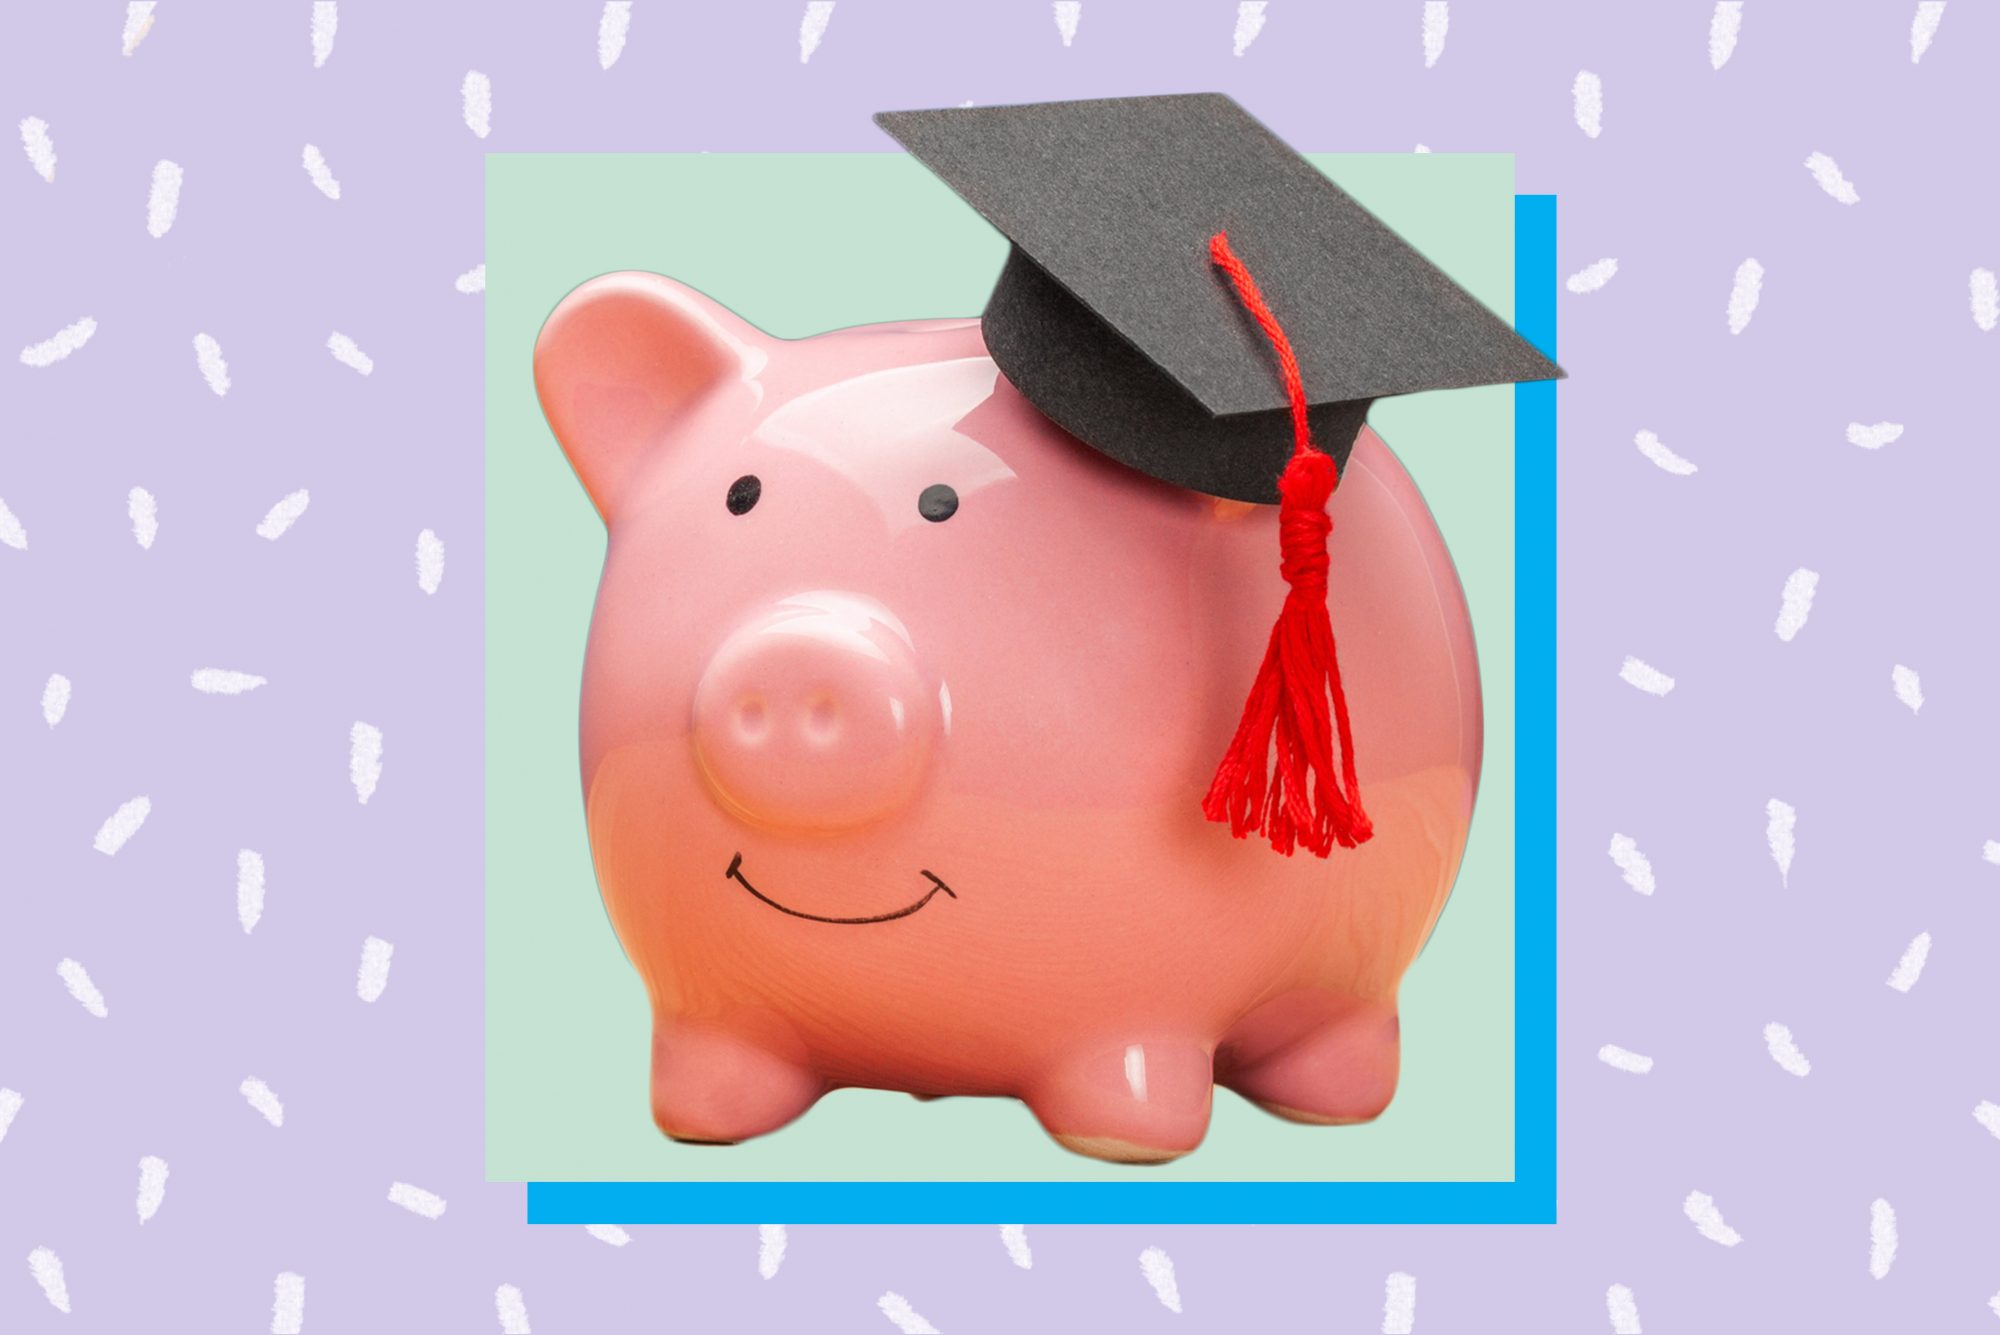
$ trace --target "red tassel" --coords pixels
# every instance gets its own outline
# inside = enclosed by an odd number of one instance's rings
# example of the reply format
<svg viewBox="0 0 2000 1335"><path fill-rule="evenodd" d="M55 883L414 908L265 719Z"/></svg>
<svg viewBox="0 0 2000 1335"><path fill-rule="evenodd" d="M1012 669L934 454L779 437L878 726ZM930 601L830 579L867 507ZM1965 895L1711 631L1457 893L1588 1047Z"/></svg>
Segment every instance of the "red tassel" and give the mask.
<svg viewBox="0 0 2000 1335"><path fill-rule="evenodd" d="M1220 231L1210 239L1211 259L1231 278L1239 298L1273 345L1291 407L1295 447L1279 483L1281 572L1290 587L1237 730L1202 806L1209 820L1228 822L1237 838L1261 830L1276 851L1290 856L1299 845L1325 858L1335 845L1352 848L1368 840L1374 831L1360 801L1350 726L1327 604L1328 540L1332 525L1326 506L1339 481L1335 463L1311 442L1302 378L1290 343L1245 266ZM1335 771L1333 740L1338 734L1339 770Z"/></svg>

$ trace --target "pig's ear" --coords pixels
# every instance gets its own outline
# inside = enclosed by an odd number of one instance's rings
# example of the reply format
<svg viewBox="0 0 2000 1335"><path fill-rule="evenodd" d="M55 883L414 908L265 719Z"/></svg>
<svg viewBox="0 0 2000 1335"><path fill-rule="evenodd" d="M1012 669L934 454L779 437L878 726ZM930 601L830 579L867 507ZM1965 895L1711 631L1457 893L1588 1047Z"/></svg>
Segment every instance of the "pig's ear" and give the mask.
<svg viewBox="0 0 2000 1335"><path fill-rule="evenodd" d="M620 272L593 279L570 293L544 322L533 356L536 387L548 423L601 516L609 521L641 458L662 440L675 422L711 396L735 389L750 398L749 383L768 359L768 340L760 332L697 291L654 273Z"/></svg>

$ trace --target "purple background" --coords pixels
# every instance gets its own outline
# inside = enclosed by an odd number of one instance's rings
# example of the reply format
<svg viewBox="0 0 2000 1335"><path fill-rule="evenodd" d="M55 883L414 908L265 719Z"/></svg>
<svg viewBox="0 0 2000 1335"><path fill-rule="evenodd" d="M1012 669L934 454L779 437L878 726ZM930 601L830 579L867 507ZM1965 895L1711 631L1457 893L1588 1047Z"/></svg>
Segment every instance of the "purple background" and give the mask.
<svg viewBox="0 0 2000 1335"><path fill-rule="evenodd" d="M1992 89L2000 11L1958 3L1913 65L1912 6L1747 6L1733 58L1711 69L1708 5L1458 4L1436 67L1424 67L1421 4L1271 4L1255 44L1234 56L1235 4L1086 0L1071 48L1039 1L842 0L809 64L799 62L800 4L638 4L622 60L599 70L596 5L343 4L332 59L312 68L307 3L163 6L144 44L122 57L120 4L10 6L0 20L0 113L46 119L60 160L53 186L0 150L1 494L30 541L0 554L0 1083L26 1098L0 1149L0 1330L266 1329L278 1271L307 1277L306 1331L495 1329L494 1286L518 1284L536 1329L894 1330L873 1304L893 1288L942 1330L1378 1330L1389 1271L1417 1276L1417 1331L1607 1330L1606 1285L1630 1285L1646 1330L1985 1329L2000 1278L2000 1145L1970 1114L2000 1092L1999 872L1980 853L2000 831L1992 653L1995 335L1970 318L1968 274L2000 265ZM1620 272L1598 293L1562 296L1561 693L1560 1226L1508 1228L1029 1227L1035 1268L1016 1269L992 1228L795 1228L778 1276L760 1279L754 1228L641 1228L618 1250L576 1228L528 1229L522 1188L481 1181L480 298L452 287L480 259L483 150L882 150L874 109L1201 88L1229 90L1304 149L1514 151L1522 190L1560 194L1562 272L1615 256ZM384 730L382 786L364 807L347 781L348 726L359 718ZM149 172L164 157L186 169L178 220L162 240L145 233ZM1785 576L1802 565L1822 576L1811 619L1791 644L1772 634ZM253 936L235 923L235 851L265 855L269 902ZM88 314L99 332L69 360L31 370L12 354ZM1766 266L1762 305L1737 337L1724 319L1733 271L1749 256ZM91 849L98 823L142 792L153 816L113 859ZM1868 1274L1870 1201L1895 1206L1902 1250L1885 1280ZM1652 898L1628 890L1604 852L1614 831L1636 838L1659 880ZM365 935L396 945L387 994L365 1006L352 983ZM1789 888L1764 846L1766 799L1799 810ZM50 1308L22 1263L36 1245L61 1255L75 1312ZM1158 1304L1136 1262L1154 1244L1174 1257L1185 1313ZM459 116L466 70L493 78L493 134L482 143ZM1711 1193L1742 1245L1704 1240L1681 1211L1691 1189ZM1603 78L1603 135L1589 139L1571 117L1577 71ZM234 698L189 689L197 667L255 671L270 685ZM65 955L87 966L111 1012L89 1017L54 974ZM427 526L448 546L442 589L417 589L412 549ZM253 531L273 502L304 486L311 509L275 544ZM218 339L235 387L217 399L195 369L193 334ZM136 1222L137 1159L172 1165L159 1215ZM1761 1032L1786 1022L1814 1067L1800 1080L1771 1061ZM159 540L141 551L124 514L134 484L159 498ZM1908 995L1883 983L1918 931L1936 946ZM244 1075L266 1078L287 1109L273 1130L236 1093ZM1862 197L1843 207L1801 165L1828 152ZM449 1200L435 1223L384 1200L393 1179ZM1618 680L1627 653L1678 678L1664 699ZM345 194L325 200L299 167L303 144L319 144ZM1701 471L1666 474L1632 447L1647 428ZM74 681L69 714L51 731L37 707L50 672ZM1892 420L1907 430L1879 452L1846 443L1846 424ZM1915 717L1890 690L1892 664L1915 667L1929 701ZM365 379L328 356L337 329L376 359ZM1604 1042L1655 1058L1643 1077L1598 1062Z"/></svg>

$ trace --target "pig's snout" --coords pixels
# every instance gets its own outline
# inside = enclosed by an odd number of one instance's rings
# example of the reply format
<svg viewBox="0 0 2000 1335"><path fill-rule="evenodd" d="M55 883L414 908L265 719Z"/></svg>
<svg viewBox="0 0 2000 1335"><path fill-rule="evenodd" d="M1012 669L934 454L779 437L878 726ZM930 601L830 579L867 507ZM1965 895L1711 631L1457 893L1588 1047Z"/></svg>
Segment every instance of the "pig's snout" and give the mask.
<svg viewBox="0 0 2000 1335"><path fill-rule="evenodd" d="M818 592L788 598L741 627L720 645L696 688L692 736L704 778L726 808L759 825L801 830L841 830L881 819L903 808L919 788L941 720L940 698L921 671L906 629L886 608L857 594Z"/></svg>

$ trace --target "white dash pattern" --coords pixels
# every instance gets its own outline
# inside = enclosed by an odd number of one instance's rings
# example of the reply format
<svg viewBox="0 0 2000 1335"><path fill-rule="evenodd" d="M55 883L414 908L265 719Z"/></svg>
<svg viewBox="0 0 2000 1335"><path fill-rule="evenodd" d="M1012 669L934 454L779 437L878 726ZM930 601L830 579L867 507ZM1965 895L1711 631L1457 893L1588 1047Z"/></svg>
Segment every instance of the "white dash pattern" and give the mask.
<svg viewBox="0 0 2000 1335"><path fill-rule="evenodd" d="M176 218L184 174L181 166L163 158L154 166L148 200L147 229L149 234L156 239L164 237L171 228Z"/></svg>
<svg viewBox="0 0 2000 1335"><path fill-rule="evenodd" d="M10 1088L0 1086L0 1142L4 1142L9 1128L15 1119L25 1100L23 1095Z"/></svg>
<svg viewBox="0 0 2000 1335"><path fill-rule="evenodd" d="M1824 192L1844 205L1852 205L1858 202L1859 196L1854 186L1844 176L1835 160L1825 153L1814 151L1805 161L1804 165Z"/></svg>
<svg viewBox="0 0 2000 1335"><path fill-rule="evenodd" d="M419 533L416 545L416 565L418 586L426 595L434 595L440 586L444 571L445 549L441 540L432 529L424 529Z"/></svg>
<svg viewBox="0 0 2000 1335"><path fill-rule="evenodd" d="M302 1335L305 1301L305 1281L302 1275L288 1271L279 1273L275 1278L272 1323L270 1328L274 1335Z"/></svg>
<svg viewBox="0 0 2000 1335"><path fill-rule="evenodd" d="M1885 1278L1894 1264L1899 1242L1896 1216L1892 1205L1884 1198L1877 1198L1871 1205L1870 1234L1871 1242L1869 1268L1871 1276L1878 1280Z"/></svg>
<svg viewBox="0 0 2000 1335"><path fill-rule="evenodd" d="M0 544L18 550L25 550L28 544L26 530L19 518L7 506L4 499L0 499Z"/></svg>
<svg viewBox="0 0 2000 1335"><path fill-rule="evenodd" d="M1610 840L1609 855L1622 874L1622 878L1629 887L1640 894L1650 896L1656 888L1653 871L1650 863L1631 837L1615 832Z"/></svg>
<svg viewBox="0 0 2000 1335"><path fill-rule="evenodd" d="M531 1335L531 1327L522 1292L519 1287L511 1284L502 1284L496 1288L495 1295L496 1316L503 1335Z"/></svg>
<svg viewBox="0 0 2000 1335"><path fill-rule="evenodd" d="M53 673L46 681L41 700L41 711L47 726L52 729L64 718L72 694L72 682L62 673Z"/></svg>
<svg viewBox="0 0 2000 1335"><path fill-rule="evenodd" d="M1996 1138L2000 1138L2000 1103L1987 1100L1980 1102L1973 1110L1974 1119ZM4 1125L11 1115L6 1106L6 1096L10 1091L0 1090L0 1135L4 1135ZM19 1107L19 1096L15 1095L15 1107Z"/></svg>
<svg viewBox="0 0 2000 1335"><path fill-rule="evenodd" d="M905 1335L941 1335L940 1331L920 1313L915 1310L907 1298L895 1291L887 1291L877 1301L878 1309Z"/></svg>
<svg viewBox="0 0 2000 1335"><path fill-rule="evenodd" d="M257 526L256 533L267 540L276 541L304 514L310 503L309 493L305 488L290 493L274 504Z"/></svg>
<svg viewBox="0 0 2000 1335"><path fill-rule="evenodd" d="M1606 1308L1613 1335L1643 1335L1633 1291L1627 1285L1613 1283L1606 1291Z"/></svg>
<svg viewBox="0 0 2000 1335"><path fill-rule="evenodd" d="M1924 702L1919 675L1916 671L1902 664L1895 664L1892 669L1892 688L1898 700L1915 713L1919 712Z"/></svg>
<svg viewBox="0 0 2000 1335"><path fill-rule="evenodd" d="M1910 35L1911 63L1918 63L1931 46L1940 25L1946 5L1944 0L1920 0L1913 18Z"/></svg>
<svg viewBox="0 0 2000 1335"><path fill-rule="evenodd" d="M336 331L330 335L326 345L335 359L364 376L370 375L375 366L372 360L348 335Z"/></svg>
<svg viewBox="0 0 2000 1335"><path fill-rule="evenodd" d="M235 695L247 693L268 683L264 677L240 671L215 668L196 669L191 675L191 684L195 690L208 694Z"/></svg>
<svg viewBox="0 0 2000 1335"><path fill-rule="evenodd" d="M1628 655L1624 660L1619 673L1620 678L1640 691L1662 697L1670 693L1676 685L1674 678L1636 657Z"/></svg>
<svg viewBox="0 0 2000 1335"><path fill-rule="evenodd" d="M486 139L491 131L492 105L492 87L490 77L479 70L469 70L463 78L461 88L463 118L467 126L480 139Z"/></svg>
<svg viewBox="0 0 2000 1335"><path fill-rule="evenodd" d="M1256 40L1265 26L1267 5L1264 0L1239 0L1233 34L1233 52L1236 57L1242 57Z"/></svg>
<svg viewBox="0 0 2000 1335"><path fill-rule="evenodd" d="M1182 1304L1173 1263L1169 1255L1161 1248L1153 1246L1145 1249L1138 1258L1141 1272L1156 1294L1162 1305L1177 1313L1182 1312Z"/></svg>
<svg viewBox="0 0 2000 1335"><path fill-rule="evenodd" d="M589 1235L613 1247L624 1247L631 1241L630 1234L624 1229L614 1224L589 1224L584 1226Z"/></svg>
<svg viewBox="0 0 2000 1335"><path fill-rule="evenodd" d="M1798 1047L1788 1026L1773 1020L1764 1027L1764 1036L1770 1056L1779 1067L1793 1076L1804 1077L1810 1074L1811 1064Z"/></svg>
<svg viewBox="0 0 2000 1335"><path fill-rule="evenodd" d="M65 327L50 337L23 349L20 355L20 363L35 368L44 368L67 358L87 344L96 332L97 324L94 318L86 316Z"/></svg>
<svg viewBox="0 0 2000 1335"><path fill-rule="evenodd" d="M314 69L323 67L332 54L338 26L338 6L335 0L315 0L312 9L310 35Z"/></svg>
<svg viewBox="0 0 2000 1335"><path fill-rule="evenodd" d="M801 65L807 63L819 47L829 26L835 7L834 0L809 0L805 7L799 30L799 57Z"/></svg>
<svg viewBox="0 0 2000 1335"><path fill-rule="evenodd" d="M321 150L315 145L307 142L302 151L302 164L315 188L328 198L336 201L341 198L341 184L333 175Z"/></svg>
<svg viewBox="0 0 2000 1335"><path fill-rule="evenodd" d="M130 0L126 8L126 18L122 33L122 52L125 57L130 57L153 27L156 0Z"/></svg>
<svg viewBox="0 0 2000 1335"><path fill-rule="evenodd" d="M1654 1061L1651 1057L1632 1052L1617 1045L1607 1044L1600 1048L1597 1055L1600 1061L1613 1068L1630 1074L1645 1075L1653 1069Z"/></svg>
<svg viewBox="0 0 2000 1335"><path fill-rule="evenodd" d="M1895 441L1903 434L1904 428L1901 424L1884 421L1871 425L1855 422L1849 423L1846 430L1846 438L1849 443L1864 449L1876 450Z"/></svg>
<svg viewBox="0 0 2000 1335"><path fill-rule="evenodd" d="M139 1221L143 1225L156 1215L164 1199L170 1168L165 1160L148 1154L139 1161L140 1173L136 1197L136 1209Z"/></svg>
<svg viewBox="0 0 2000 1335"><path fill-rule="evenodd" d="M28 1268L51 1306L64 1313L71 1312L71 1304L61 1261L55 1252L46 1246L36 1246L27 1257Z"/></svg>
<svg viewBox="0 0 2000 1335"><path fill-rule="evenodd" d="M1013 1264L1022 1269L1031 1269L1033 1264L1032 1252L1027 1238L1025 1224L1000 1224L999 1229L1002 1242Z"/></svg>
<svg viewBox="0 0 2000 1335"><path fill-rule="evenodd" d="M1053 17L1063 46L1067 48L1073 45L1079 28L1082 7L1081 0L1056 0L1053 4Z"/></svg>
<svg viewBox="0 0 2000 1335"><path fill-rule="evenodd" d="M93 981L84 966L74 959L64 958L58 962L56 971L70 994L87 1013L96 1018L103 1019L108 1018L108 1009L102 993Z"/></svg>
<svg viewBox="0 0 2000 1335"><path fill-rule="evenodd" d="M759 1224L759 1237L758 1271L761 1277L767 1280L774 1278L782 1265L788 1245L787 1227L782 1224Z"/></svg>
<svg viewBox="0 0 2000 1335"><path fill-rule="evenodd" d="M1572 88L1574 118L1579 128L1592 140L1601 136L1604 104L1601 77L1590 70L1581 70L1575 77Z"/></svg>
<svg viewBox="0 0 2000 1335"><path fill-rule="evenodd" d="M1416 1282L1414 1276L1406 1272L1398 1271L1388 1275L1385 1282L1384 1316L1381 1328L1383 1335L1412 1335L1416 1303Z"/></svg>
<svg viewBox="0 0 2000 1335"><path fill-rule="evenodd" d="M357 996L364 1002L373 1003L382 996L388 983L394 947L389 941L370 935L363 944L357 978Z"/></svg>
<svg viewBox="0 0 2000 1335"><path fill-rule="evenodd" d="M1969 285L1971 313L1976 326L1982 331L1991 332L2000 324L2000 280L1992 269L1976 268L1971 273Z"/></svg>
<svg viewBox="0 0 2000 1335"><path fill-rule="evenodd" d="M1677 476L1688 476L1698 471L1697 465L1681 456L1664 444L1653 431L1642 429L1635 434L1634 443L1642 455L1664 471Z"/></svg>
<svg viewBox="0 0 2000 1335"><path fill-rule="evenodd" d="M1796 810L1791 804L1773 797L1767 801L1767 840L1773 859L1781 873L1781 884L1788 886L1789 871L1794 859L1795 845Z"/></svg>
<svg viewBox="0 0 2000 1335"><path fill-rule="evenodd" d="M24 152L33 170L47 182L53 184L57 158L47 122L39 117L29 116L18 123Z"/></svg>
<svg viewBox="0 0 2000 1335"><path fill-rule="evenodd" d="M197 357L197 366L211 390L218 396L226 396L231 386L227 364L222 356L220 346L216 339L206 333L199 333L194 336L193 343Z"/></svg>
<svg viewBox="0 0 2000 1335"><path fill-rule="evenodd" d="M424 1218L434 1220L440 1218L447 1208L447 1202L441 1197L429 1191L405 1182L397 1181L392 1183L387 1194L388 1201Z"/></svg>
<svg viewBox="0 0 2000 1335"><path fill-rule="evenodd" d="M1743 8L1741 0L1718 0L1712 15L1709 36L1709 55L1712 69L1720 71L1734 53L1741 29Z"/></svg>
<svg viewBox="0 0 2000 1335"><path fill-rule="evenodd" d="M1918 934L1907 947L1887 981L1888 986L1900 992L1907 993L1915 986L1923 973L1932 944L1931 934L1927 931Z"/></svg>
<svg viewBox="0 0 2000 1335"><path fill-rule="evenodd" d="M598 32L598 56L601 69L608 71L618 61L626 46L631 22L632 6L630 0L607 0L601 13Z"/></svg>
<svg viewBox="0 0 2000 1335"><path fill-rule="evenodd" d="M255 1076L248 1076L239 1084L239 1091L251 1107L261 1115L274 1127L282 1127L284 1118L284 1107L265 1081Z"/></svg>
<svg viewBox="0 0 2000 1335"><path fill-rule="evenodd" d="M1806 623L1811 611L1819 577L1818 573L1801 566L1788 576L1781 594L1781 608L1774 625L1774 632L1781 641L1790 643Z"/></svg>
<svg viewBox="0 0 2000 1335"><path fill-rule="evenodd" d="M126 801L103 822L93 839L93 848L107 856L114 856L138 832L150 814L151 806L149 797L142 795Z"/></svg>
<svg viewBox="0 0 2000 1335"><path fill-rule="evenodd" d="M1742 1240L1739 1233L1727 1224L1712 1197L1702 1191L1691 1191L1684 1203L1684 1212L1702 1236L1723 1246L1734 1247Z"/></svg>
<svg viewBox="0 0 2000 1335"><path fill-rule="evenodd" d="M261 918L265 904L265 864L262 855L254 850L243 849L238 852L237 869L237 909L239 922L246 935L250 934Z"/></svg>
<svg viewBox="0 0 2000 1335"><path fill-rule="evenodd" d="M484 292L486 284L486 267L484 262L457 276L454 282L455 289L463 294L471 295Z"/></svg>
<svg viewBox="0 0 2000 1335"><path fill-rule="evenodd" d="M382 771L383 736L379 728L358 720L352 726L350 733L350 777L361 804L365 805L376 790Z"/></svg>
<svg viewBox="0 0 2000 1335"><path fill-rule="evenodd" d="M1426 0L1423 10L1422 23L1422 41L1425 68L1434 68L1444 51L1449 27L1449 6L1446 0Z"/></svg>
<svg viewBox="0 0 2000 1335"><path fill-rule="evenodd" d="M1600 291L1618 272L1618 260L1608 257L1596 261L1568 277L1565 284L1567 290L1574 294L1587 294Z"/></svg>
<svg viewBox="0 0 2000 1335"><path fill-rule="evenodd" d="M128 492L128 517L131 523L135 540L142 549L150 549L158 533L157 502L151 493L144 488L135 486Z"/></svg>
<svg viewBox="0 0 2000 1335"><path fill-rule="evenodd" d="M1727 308L1728 325L1732 335L1738 335L1749 325L1760 301L1765 269L1756 258L1746 258L1736 269Z"/></svg>

